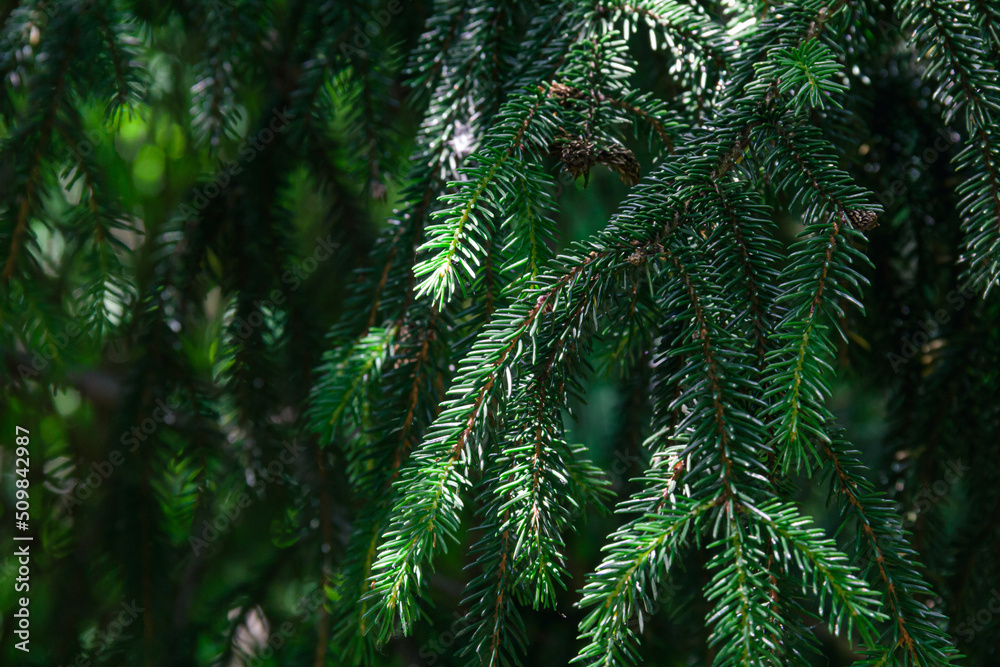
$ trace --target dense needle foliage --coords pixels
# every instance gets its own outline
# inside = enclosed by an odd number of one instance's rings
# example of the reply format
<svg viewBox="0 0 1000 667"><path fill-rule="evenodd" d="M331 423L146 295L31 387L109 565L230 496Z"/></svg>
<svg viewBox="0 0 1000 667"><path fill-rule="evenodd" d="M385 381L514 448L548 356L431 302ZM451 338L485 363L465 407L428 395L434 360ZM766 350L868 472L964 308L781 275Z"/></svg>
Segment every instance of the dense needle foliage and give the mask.
<svg viewBox="0 0 1000 667"><path fill-rule="evenodd" d="M4 664L239 665L835 665L884 666L996 665L1000 659L1000 7L989 0L388 0L33 0L0 7L0 292L2 535L0 657ZM31 653L15 649L16 575L13 534L31 535ZM30 525L14 524L19 479L29 480ZM30 430L30 465L15 463L15 427Z"/></svg>

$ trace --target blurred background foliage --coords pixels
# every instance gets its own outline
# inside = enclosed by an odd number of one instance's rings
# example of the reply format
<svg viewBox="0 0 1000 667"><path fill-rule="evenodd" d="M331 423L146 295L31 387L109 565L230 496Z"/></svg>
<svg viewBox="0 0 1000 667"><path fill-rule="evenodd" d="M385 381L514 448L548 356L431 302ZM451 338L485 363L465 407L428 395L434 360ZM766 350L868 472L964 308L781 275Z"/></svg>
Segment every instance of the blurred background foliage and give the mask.
<svg viewBox="0 0 1000 667"><path fill-rule="evenodd" d="M345 293L402 196L427 91L411 87L405 63L434 9L426 0L400 0L398 13L366 0L69 1L2 3L0 122L0 248L12 261L0 287L0 558L1 662L11 665L340 665L327 608L338 599L345 539L356 507L338 455L305 429L301 418L328 329L345 316ZM937 137L952 138L891 9L873 2L870 32L883 31L883 51L868 54L849 76L857 103L836 143L844 167L875 193L905 190L885 198L880 226L870 233L867 315L848 314L831 407L902 513L937 592L927 602L945 609L969 665L995 665L1000 657L1000 617L967 634L959 626L988 606L999 585L998 307L960 291L952 145L929 159ZM638 380L594 373L568 433L609 473L615 493L624 498L642 465L639 450L648 421ZM376 664L460 665L453 640L471 536L430 574L436 606L412 637L391 641ZM552 159L559 249L601 230L629 188L606 168L574 180ZM31 654L14 650L13 435L16 424L31 431ZM643 629L645 665L681 665L670 656L704 644L708 631L678 617L677 608L707 609L704 599L670 599ZM566 664L575 651L578 611L568 601L555 612L524 611L532 665ZM567 536L573 590L599 560L598 547L615 526L614 517L590 513L578 533ZM642 36L633 34L637 87L671 100L677 83ZM831 532L840 524L822 488L803 485L803 508ZM851 646L823 635L826 653L816 664L849 665ZM292 120L248 158L247 144L287 109ZM362 49L347 49L376 11L390 18ZM529 9L512 2L511 34L523 29ZM779 219L786 241L802 229L799 219ZM208 197L233 160L241 172ZM698 3L721 17L734 5L707 1ZM705 576L695 556L682 577ZM143 611L117 625L130 603ZM962 474L952 481L948 462L960 462ZM264 652L266 638L278 636L282 645ZM277 293L282 304L254 306Z"/></svg>

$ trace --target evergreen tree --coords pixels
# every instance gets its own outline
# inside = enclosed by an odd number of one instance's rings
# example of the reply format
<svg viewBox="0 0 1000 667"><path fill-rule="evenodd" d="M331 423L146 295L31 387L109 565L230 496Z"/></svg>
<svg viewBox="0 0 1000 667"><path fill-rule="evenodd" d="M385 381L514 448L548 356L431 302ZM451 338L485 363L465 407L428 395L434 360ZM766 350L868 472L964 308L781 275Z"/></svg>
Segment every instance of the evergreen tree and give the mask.
<svg viewBox="0 0 1000 667"><path fill-rule="evenodd" d="M18 664L241 665L515 664L650 665L995 665L1000 648L1000 461L1000 127L1000 9L988 0L708 0L164 1L13 1L0 10L0 341L4 413L3 531L32 537L31 654L17 651L15 568L2 570L3 660ZM586 431L602 413L614 422L606 438ZM614 393L617 408L601 413L601 388ZM28 498L30 522L15 525L19 501ZM0 545L8 563L18 541Z"/></svg>

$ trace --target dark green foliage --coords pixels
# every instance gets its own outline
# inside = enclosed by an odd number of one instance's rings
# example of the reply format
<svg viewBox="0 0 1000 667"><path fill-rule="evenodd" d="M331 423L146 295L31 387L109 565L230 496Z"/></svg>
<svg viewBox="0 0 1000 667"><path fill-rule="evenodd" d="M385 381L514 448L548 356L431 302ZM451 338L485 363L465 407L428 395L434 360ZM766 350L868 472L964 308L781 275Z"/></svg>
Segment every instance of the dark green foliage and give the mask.
<svg viewBox="0 0 1000 667"><path fill-rule="evenodd" d="M110 2L17 2L0 10L0 334L5 434L32 429L33 651L26 664L246 665L257 664L900 665L995 665L1000 625L980 620L1000 586L1000 476L996 448L1000 424L1000 138L1000 12L992 1L870 1L522 0ZM125 633L106 634L122 603L144 608ZM11 526L15 494L5 472L2 521ZM5 617L17 605L5 570L0 597ZM23 659L3 625L3 662ZM606 404L622 408L603 432Z"/></svg>

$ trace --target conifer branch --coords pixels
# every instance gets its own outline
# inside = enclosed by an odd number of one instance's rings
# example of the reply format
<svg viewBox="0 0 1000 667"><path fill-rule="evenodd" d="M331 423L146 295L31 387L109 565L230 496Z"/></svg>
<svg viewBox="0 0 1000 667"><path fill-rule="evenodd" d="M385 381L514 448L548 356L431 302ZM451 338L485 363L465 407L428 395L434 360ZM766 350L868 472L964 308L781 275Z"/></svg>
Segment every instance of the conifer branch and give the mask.
<svg viewBox="0 0 1000 667"><path fill-rule="evenodd" d="M821 318L827 316L836 325L835 317L843 317L839 302L846 301L863 310L855 292L864 280L849 264L853 261L866 261L865 257L850 243L852 230L846 227L851 212L862 205L862 191L845 186L845 176L821 163L821 151L826 148L809 128L797 128L795 138L780 124L774 124L778 154L783 153L799 172L790 177L801 199L811 190L819 201L811 206L808 215L821 219L806 230L815 235L800 243L792 258L797 259L784 274L785 294L780 299L790 304L777 333L792 347L774 351L771 362L775 371L770 382L769 395L780 392L780 399L769 411L780 419L776 437L784 447L783 458L786 472L791 466L810 468L806 453L819 462L819 453L811 438L826 442L827 436L821 431L828 418L826 410L820 402L829 391L811 381L817 366L831 370L828 360L831 349Z"/></svg>
<svg viewBox="0 0 1000 667"><path fill-rule="evenodd" d="M613 667L654 661L666 645L679 661L717 666L814 665L838 649L859 651L861 666L937 667L987 655L993 631L967 632L960 622L984 607L1000 576L990 557L1000 542L995 435L1000 306L964 288L963 272L988 292L1000 279L1000 87L997 83L1000 11L984 0L903 0L891 9L856 0L593 0L436 0L417 9L371 0L141 3L25 0L0 10L0 283L3 404L21 424L43 410L48 479L72 502L107 445L93 433L141 435L136 453L88 501L42 511L50 567L38 583L86 604L67 605L46 655L65 664L93 626L124 595L147 607L140 631L115 638L113 652L176 665L260 658L245 640L257 622L273 631L288 615L282 590L317 590L310 608L274 659L373 666L411 648L399 633L423 639L420 658L514 667L536 654L538 632L554 632L553 648L578 635L576 663ZM242 145L243 110L279 110L292 118L259 158L243 159L269 120L264 111ZM845 416L885 474L865 468L834 422L843 396L866 406ZM261 501L216 539L200 532L244 489ZM815 471L828 476L839 506L832 518L801 498ZM609 501L618 494L596 566L583 525ZM92 149L88 130L149 106ZM171 399L171 415L144 429L157 398ZM87 562L94 525L107 527L97 562ZM459 644L432 641L447 617ZM943 162L955 136L942 122L956 124L966 144ZM294 454L304 439L309 459L287 463L282 443ZM237 585L219 574L234 567L251 575ZM91 567L94 581L75 577L70 561ZM968 462L953 479L941 457ZM577 604L577 628L556 612ZM456 611L439 605L464 587ZM145 97L145 60L157 78ZM217 160L214 182L197 172Z"/></svg>
<svg viewBox="0 0 1000 667"><path fill-rule="evenodd" d="M873 572L883 590L884 603L891 615L892 625L888 631L891 642L878 651L871 650L864 664L869 666L898 660L897 654L901 652L915 665L945 665L954 663L955 653L942 627L943 618L915 598L929 590L922 577L913 573L915 554L905 541L905 535L898 525L899 519L892 505L877 494L867 480L856 453L849 449L841 439L835 437L831 443L823 446L822 451L831 472L831 493L840 499L844 516L853 515L858 527L858 555L867 554L868 572Z"/></svg>
<svg viewBox="0 0 1000 667"><path fill-rule="evenodd" d="M716 504L716 500L698 501L683 499L675 506L665 507L662 513L638 517L611 535L604 551L608 554L586 583L578 606L593 608L580 624L580 637L589 641L573 661L593 666L601 665L609 667L625 664L636 664L635 636L627 624L640 605L649 605L648 591L656 590L658 582L665 577L679 550L687 544L689 536L694 537L696 521ZM650 471L644 495L659 496L654 469Z"/></svg>
<svg viewBox="0 0 1000 667"><path fill-rule="evenodd" d="M944 121L950 122L959 116L964 124L969 145L954 158L955 165L968 173L969 183L963 184L961 205L966 236L966 260L969 270L969 277L988 291L1000 281L1000 145L996 139L997 125L995 115L1000 109L995 97L997 73L994 62L973 66L979 54L987 53L989 48L976 28L967 1L942 7L939 0L918 4L907 0L899 8L905 29L913 31L928 65L924 77L941 81L934 94L942 104ZM987 188L977 188L975 184L986 180Z"/></svg>
<svg viewBox="0 0 1000 667"><path fill-rule="evenodd" d="M66 40L63 48L57 51L59 57L52 71L43 74L53 80L47 83L48 89L37 103L41 110L41 119L33 126L25 129L17 128L22 136L35 136L34 146L29 162L24 166L27 176L18 206L8 254L0 275L0 280L7 283L14 274L18 258L27 230L29 217L37 203L38 193L42 186L43 172L43 162L50 145L59 110L64 103L62 98L66 91L67 79L72 64L79 35L74 28L75 17L71 16L62 19L57 26L52 28L54 35L45 44L53 44L63 36ZM67 33L64 37L62 31Z"/></svg>

